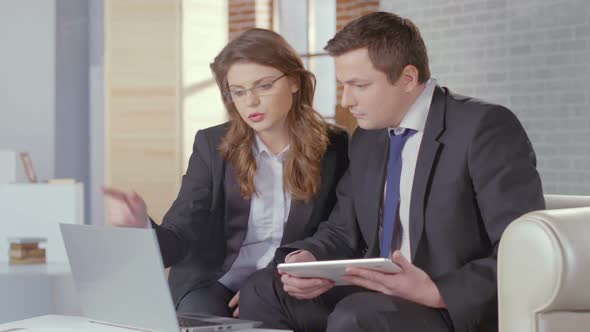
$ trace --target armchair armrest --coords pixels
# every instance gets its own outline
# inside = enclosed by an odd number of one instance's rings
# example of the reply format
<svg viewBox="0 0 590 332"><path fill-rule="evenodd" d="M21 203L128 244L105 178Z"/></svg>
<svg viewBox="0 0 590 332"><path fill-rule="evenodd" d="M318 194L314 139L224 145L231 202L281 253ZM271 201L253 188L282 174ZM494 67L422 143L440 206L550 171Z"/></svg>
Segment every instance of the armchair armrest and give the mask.
<svg viewBox="0 0 590 332"><path fill-rule="evenodd" d="M505 231L501 240L498 255L498 282L499 326L501 332L530 332L556 328L560 331L578 331L587 330L590 325L567 328L555 327L555 325L581 323L590 324L590 207L539 211L529 213L515 220ZM565 320L561 314L569 315Z"/></svg>

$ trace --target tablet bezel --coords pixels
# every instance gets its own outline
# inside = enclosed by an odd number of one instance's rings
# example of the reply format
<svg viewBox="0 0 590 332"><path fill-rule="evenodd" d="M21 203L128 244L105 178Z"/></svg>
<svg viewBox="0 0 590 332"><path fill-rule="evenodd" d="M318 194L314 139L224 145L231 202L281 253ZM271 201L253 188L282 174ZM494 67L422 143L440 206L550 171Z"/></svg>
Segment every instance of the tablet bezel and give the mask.
<svg viewBox="0 0 590 332"><path fill-rule="evenodd" d="M290 263L282 263L276 267L281 271L293 276L304 278L317 278L328 279L334 281L336 285L348 285L350 284L341 278L346 272L346 267L355 267L373 270L384 273L392 274L401 272L401 268L390 259L386 258L366 258L362 259L337 260L323 261L306 262Z"/></svg>

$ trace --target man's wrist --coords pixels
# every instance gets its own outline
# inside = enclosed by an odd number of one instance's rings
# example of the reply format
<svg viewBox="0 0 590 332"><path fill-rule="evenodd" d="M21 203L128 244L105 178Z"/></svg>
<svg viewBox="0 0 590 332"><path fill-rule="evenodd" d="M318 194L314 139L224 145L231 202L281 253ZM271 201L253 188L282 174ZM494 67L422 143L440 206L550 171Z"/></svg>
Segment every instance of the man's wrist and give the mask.
<svg viewBox="0 0 590 332"><path fill-rule="evenodd" d="M287 262L290 257L299 253L305 250L302 249L301 249L291 252L285 256L285 260L283 261Z"/></svg>
<svg viewBox="0 0 590 332"><path fill-rule="evenodd" d="M434 282L432 282L432 291L433 297L432 295L433 300L431 306L435 308L442 309L448 308L447 307L447 306L440 292L440 291Z"/></svg>

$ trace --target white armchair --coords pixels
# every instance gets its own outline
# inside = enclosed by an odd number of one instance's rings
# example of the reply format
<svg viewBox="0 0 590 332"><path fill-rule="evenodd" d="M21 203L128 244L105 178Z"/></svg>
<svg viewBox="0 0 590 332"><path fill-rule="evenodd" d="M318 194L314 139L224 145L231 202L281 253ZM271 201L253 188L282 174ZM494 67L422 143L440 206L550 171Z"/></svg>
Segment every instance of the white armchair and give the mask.
<svg viewBox="0 0 590 332"><path fill-rule="evenodd" d="M573 332L590 331L590 196L576 196L548 195L545 197L547 210L531 212L515 220L505 231L499 246L498 266L499 332Z"/></svg>

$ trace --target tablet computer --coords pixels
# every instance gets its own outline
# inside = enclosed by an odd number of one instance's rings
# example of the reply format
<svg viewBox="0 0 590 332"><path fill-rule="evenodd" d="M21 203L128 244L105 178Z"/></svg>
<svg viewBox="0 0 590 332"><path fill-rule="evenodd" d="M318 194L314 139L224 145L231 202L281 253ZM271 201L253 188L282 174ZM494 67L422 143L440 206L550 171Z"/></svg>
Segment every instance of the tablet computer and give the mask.
<svg viewBox="0 0 590 332"><path fill-rule="evenodd" d="M322 278L334 281L336 285L350 285L340 277L346 275L346 267L355 267L368 269L386 273L396 273L401 272L401 268L390 259L386 258L370 258L368 259L361 259L339 260L291 263L285 263L279 264L277 268L282 271L294 276L306 278Z"/></svg>

